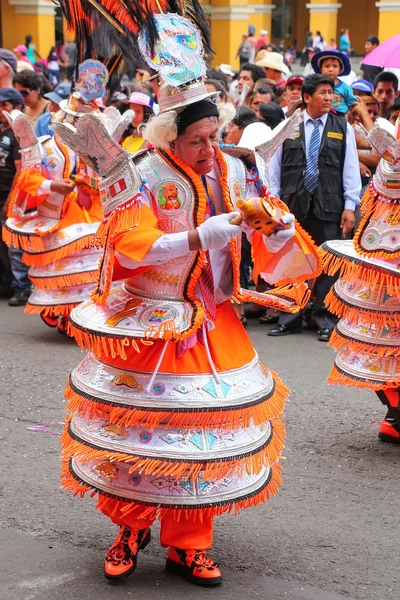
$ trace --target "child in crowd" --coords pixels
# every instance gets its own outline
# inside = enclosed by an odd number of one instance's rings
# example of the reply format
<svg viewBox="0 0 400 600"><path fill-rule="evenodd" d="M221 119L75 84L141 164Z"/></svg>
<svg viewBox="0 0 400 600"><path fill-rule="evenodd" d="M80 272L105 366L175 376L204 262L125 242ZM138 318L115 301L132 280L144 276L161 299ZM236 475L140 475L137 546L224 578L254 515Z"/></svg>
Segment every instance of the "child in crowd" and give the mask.
<svg viewBox="0 0 400 600"><path fill-rule="evenodd" d="M350 61L345 53L334 51L323 51L315 54L311 61L314 72L329 76L334 82L334 97L332 107L339 116L345 116L353 104L357 103L357 99L352 90L348 85L340 80L338 76L343 76L348 75L351 71Z"/></svg>
<svg viewBox="0 0 400 600"><path fill-rule="evenodd" d="M4 114L9 113L14 109L23 110L24 106L24 101L20 92L12 88L2 88L0 92L0 222L2 227L5 222L9 195L16 181L21 169L21 163L18 142ZM27 277L27 267L23 264L21 259L22 251L12 247L8 248L0 236L0 298L10 298L9 306L20 306L26 303L30 290L30 283Z"/></svg>

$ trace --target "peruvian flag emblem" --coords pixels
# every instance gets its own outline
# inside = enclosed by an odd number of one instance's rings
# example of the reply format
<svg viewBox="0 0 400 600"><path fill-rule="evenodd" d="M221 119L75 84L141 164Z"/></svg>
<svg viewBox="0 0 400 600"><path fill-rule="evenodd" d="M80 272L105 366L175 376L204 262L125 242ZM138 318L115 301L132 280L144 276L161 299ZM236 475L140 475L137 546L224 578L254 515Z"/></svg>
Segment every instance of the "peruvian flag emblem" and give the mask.
<svg viewBox="0 0 400 600"><path fill-rule="evenodd" d="M116 196L118 193L123 191L127 189L127 186L125 180L123 178L118 181L112 185L111 185L109 189L112 197Z"/></svg>

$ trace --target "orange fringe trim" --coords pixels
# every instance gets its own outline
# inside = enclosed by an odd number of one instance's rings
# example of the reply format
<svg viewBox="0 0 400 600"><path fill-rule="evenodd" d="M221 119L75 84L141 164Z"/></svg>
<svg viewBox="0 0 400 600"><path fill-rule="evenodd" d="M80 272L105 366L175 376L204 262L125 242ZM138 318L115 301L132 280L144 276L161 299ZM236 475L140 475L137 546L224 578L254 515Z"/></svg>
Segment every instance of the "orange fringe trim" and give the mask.
<svg viewBox="0 0 400 600"><path fill-rule="evenodd" d="M330 383L334 385L342 385L360 388L361 389L369 389L375 391L377 391L389 388L397 388L400 383L399 379L394 381L380 382L372 381L374 380L361 379L345 374L340 371L334 363L331 372L327 380Z"/></svg>
<svg viewBox="0 0 400 600"><path fill-rule="evenodd" d="M25 251L22 257L24 263L29 266L44 266L76 253L83 249L89 248L92 246L93 236L85 236L75 241L70 244L54 250L36 254L29 253Z"/></svg>
<svg viewBox="0 0 400 600"><path fill-rule="evenodd" d="M286 386L274 372L270 371L274 379L275 387L271 396L257 404L231 410L227 409L220 409L213 411L176 412L157 410L151 410L147 408L127 408L117 404L113 405L105 404L99 399L86 397L74 390L68 382L64 395L68 400L67 409L73 413L79 413L91 419L96 418L107 418L111 423L125 426L140 425L153 429L162 423L171 427L197 427L202 428L223 426L227 428L250 427L252 420L256 426L275 418L282 413L289 391Z"/></svg>
<svg viewBox="0 0 400 600"><path fill-rule="evenodd" d="M368 286L381 288L385 286L388 294L400 296L400 279L399 275L394 273L383 267L370 264L368 266L363 264L358 261L353 261L343 256L338 256L330 251L324 251L324 270L329 275L334 275L340 270L340 277L347 281L364 281Z"/></svg>
<svg viewBox="0 0 400 600"><path fill-rule="evenodd" d="M49 277L36 277L29 274L29 278L37 289L56 289L75 286L88 283L95 283L97 279L97 275L96 271L85 272Z"/></svg>
<svg viewBox="0 0 400 600"><path fill-rule="evenodd" d="M325 303L328 309L339 317L348 319L354 323L358 323L361 322L368 326L375 325L379 327L390 326L388 327L400 326L400 313L377 311L376 312L349 305L342 300L332 288L325 298Z"/></svg>
<svg viewBox="0 0 400 600"><path fill-rule="evenodd" d="M343 335L336 329L332 333L329 343L329 345L337 351L347 346L354 353L377 358L392 356L396 357L400 356L400 347L376 344L373 341L369 342L364 342L357 340L349 339Z"/></svg>
<svg viewBox="0 0 400 600"><path fill-rule="evenodd" d="M140 224L140 209L137 201L140 196L140 192L133 197L113 210L110 214L106 216L100 224L96 233L95 242L97 246L104 246L105 241L109 236L114 237L118 234L135 228Z"/></svg>
<svg viewBox="0 0 400 600"><path fill-rule="evenodd" d="M30 304L28 299L24 312L27 314L43 314L47 316L63 316L68 317L71 312L74 308L80 304L79 302L73 304L55 305L47 306L34 305Z"/></svg>
<svg viewBox="0 0 400 600"><path fill-rule="evenodd" d="M67 426L60 440L63 447L62 457L67 459L76 458L83 462L95 459L107 459L111 461L121 461L132 465L130 472L138 470L145 475L151 474L155 476L161 476L190 479L197 479L203 471L202 480L219 479L228 476L232 476L237 473L242 477L244 473L251 474L257 474L265 467L275 462L281 457L285 442L285 428L282 418L275 418L271 420L272 426L272 436L265 447L251 455L243 457L238 456L228 460L200 462L191 461L158 459L111 451L92 447L74 439L71 435Z"/></svg>
<svg viewBox="0 0 400 600"><path fill-rule="evenodd" d="M271 464L271 478L263 490L248 498L222 505L200 508L162 508L158 505L154 506L136 501L127 501L92 488L76 479L71 472L69 462L65 458L62 464L62 485L66 490L71 491L82 498L90 491L90 497L98 496L98 501L96 507L100 511L107 506L107 514L116 514L121 512L127 515L133 510L142 507L138 515L135 511L135 516L140 519L157 519L161 520L167 515L172 515L176 521L187 518L202 521L206 518L232 512L236 515L243 509L253 507L268 500L277 494L279 488L282 484L281 474L282 468L278 463Z"/></svg>

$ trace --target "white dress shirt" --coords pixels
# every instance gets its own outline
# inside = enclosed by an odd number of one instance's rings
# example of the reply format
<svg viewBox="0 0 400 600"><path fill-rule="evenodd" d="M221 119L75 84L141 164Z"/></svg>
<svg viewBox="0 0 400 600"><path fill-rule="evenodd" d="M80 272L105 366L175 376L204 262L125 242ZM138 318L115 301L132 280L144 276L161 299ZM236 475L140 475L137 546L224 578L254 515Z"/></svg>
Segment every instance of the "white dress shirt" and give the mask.
<svg viewBox="0 0 400 600"><path fill-rule="evenodd" d="M344 209L354 211L356 207L360 202L361 182L359 167L359 162L354 131L352 127L347 123L346 145L344 162L342 174L342 181L344 193ZM269 180L272 194L280 198L281 186L281 170L283 146L281 145L276 151L269 164ZM307 156L311 136L314 129L313 120L306 110L304 116L305 150ZM321 140L328 116L328 113L319 117L320 121L319 127L320 137Z"/></svg>

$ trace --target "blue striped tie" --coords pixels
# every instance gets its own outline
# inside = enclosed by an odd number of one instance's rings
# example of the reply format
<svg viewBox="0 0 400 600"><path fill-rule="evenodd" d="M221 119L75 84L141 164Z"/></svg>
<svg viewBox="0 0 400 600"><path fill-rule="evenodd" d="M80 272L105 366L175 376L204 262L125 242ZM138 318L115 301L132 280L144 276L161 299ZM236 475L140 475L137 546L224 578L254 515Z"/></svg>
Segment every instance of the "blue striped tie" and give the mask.
<svg viewBox="0 0 400 600"><path fill-rule="evenodd" d="M314 124L314 126L309 145L307 159L304 183L306 189L309 193L313 193L318 184L318 162L320 142L320 138L319 125L323 122L319 119L309 121Z"/></svg>

